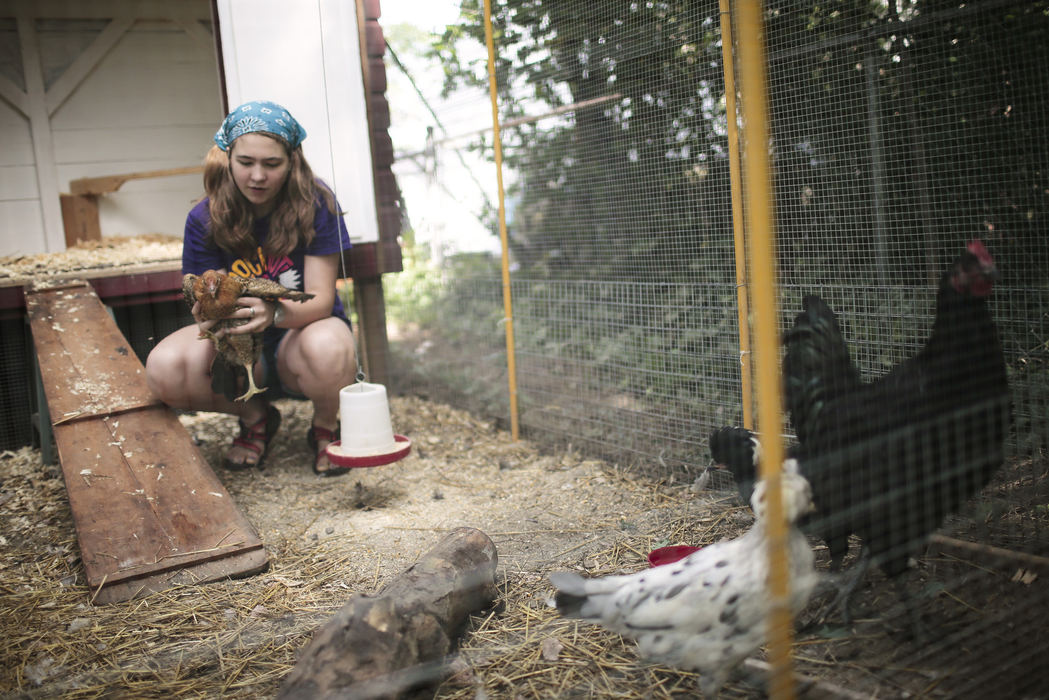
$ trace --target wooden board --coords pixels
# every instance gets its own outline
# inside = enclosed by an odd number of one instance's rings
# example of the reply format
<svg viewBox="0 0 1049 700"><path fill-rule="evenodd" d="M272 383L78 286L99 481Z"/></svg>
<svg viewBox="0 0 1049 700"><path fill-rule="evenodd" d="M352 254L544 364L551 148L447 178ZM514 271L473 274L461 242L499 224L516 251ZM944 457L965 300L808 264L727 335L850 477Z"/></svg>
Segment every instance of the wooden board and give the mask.
<svg viewBox="0 0 1049 700"><path fill-rule="evenodd" d="M67 248L73 247L83 241L97 241L101 239L100 221L97 197L92 195L82 195L60 194L60 201Z"/></svg>
<svg viewBox="0 0 1049 700"><path fill-rule="evenodd" d="M26 289L26 304L88 584L94 589L96 602L114 602L181 583L201 582L259 571L267 565L267 556L256 531L238 509L171 409L158 402L146 385L144 369L89 284L82 281Z"/></svg>
<svg viewBox="0 0 1049 700"><path fill-rule="evenodd" d="M94 177L82 178L70 181L70 190L73 195L100 195L117 191L122 185L131 180L202 173L204 169L202 165L181 167Z"/></svg>
<svg viewBox="0 0 1049 700"><path fill-rule="evenodd" d="M44 382L51 417L54 424L95 415L106 415L159 403L146 384L144 368L90 285L81 280L71 280L50 285L29 285L25 292L27 311Z"/></svg>

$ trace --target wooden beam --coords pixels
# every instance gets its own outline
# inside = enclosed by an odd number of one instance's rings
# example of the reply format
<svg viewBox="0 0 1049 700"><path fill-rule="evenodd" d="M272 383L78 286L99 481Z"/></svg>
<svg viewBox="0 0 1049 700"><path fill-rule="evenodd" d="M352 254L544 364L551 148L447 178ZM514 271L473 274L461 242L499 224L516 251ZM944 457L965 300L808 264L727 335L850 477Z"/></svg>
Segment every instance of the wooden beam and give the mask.
<svg viewBox="0 0 1049 700"><path fill-rule="evenodd" d="M113 19L94 40L73 62L52 85L46 94L47 110L49 118L55 112L133 25L135 20L127 17Z"/></svg>
<svg viewBox="0 0 1049 700"><path fill-rule="evenodd" d="M47 252L63 251L65 237L58 194L59 190L54 152L38 38L32 20L22 15L16 20L21 49L21 54L25 78L27 102L36 168L40 207L45 235L45 244Z"/></svg>
<svg viewBox="0 0 1049 700"><path fill-rule="evenodd" d="M355 304L357 308L358 326L354 331L357 335L360 355L359 362L364 369L370 382L386 384L389 378L388 363L389 344L387 335L384 296L381 276L366 278L353 278Z"/></svg>
<svg viewBox="0 0 1049 700"><path fill-rule="evenodd" d="M80 195L60 194L60 200L65 236L66 248L71 247L82 241L96 241L101 239L98 200L97 196L91 195Z"/></svg>
<svg viewBox="0 0 1049 700"><path fill-rule="evenodd" d="M25 93L13 82L4 76L0 76L0 97L10 103L16 109L26 116L28 116L29 110L28 100Z"/></svg>
<svg viewBox="0 0 1049 700"><path fill-rule="evenodd" d="M180 18L173 21L180 27L200 46L210 51L214 51L215 47L215 40L213 36L197 19Z"/></svg>
<svg viewBox="0 0 1049 700"><path fill-rule="evenodd" d="M203 165L197 165L147 171L83 178L70 181L70 192L75 195L99 195L115 192L126 182L130 180L172 176L199 173L203 172Z"/></svg>

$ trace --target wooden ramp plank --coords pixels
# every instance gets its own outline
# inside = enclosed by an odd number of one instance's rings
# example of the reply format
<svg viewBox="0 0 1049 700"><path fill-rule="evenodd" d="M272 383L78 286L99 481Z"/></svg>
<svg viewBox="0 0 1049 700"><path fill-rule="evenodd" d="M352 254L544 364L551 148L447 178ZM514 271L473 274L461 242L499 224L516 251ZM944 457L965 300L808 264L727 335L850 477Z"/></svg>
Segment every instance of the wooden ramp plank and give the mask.
<svg viewBox="0 0 1049 700"><path fill-rule="evenodd" d="M202 582L257 572L267 566L267 556L257 533L236 506L171 409L158 402L146 386L144 370L92 288L83 282L58 288L27 288L26 303L88 583L100 603L115 602L182 583Z"/></svg>
<svg viewBox="0 0 1049 700"><path fill-rule="evenodd" d="M82 281L70 281L54 287L38 285L26 288L26 305L42 373L48 370L43 378L53 424L93 415L110 414L143 406L159 404L146 383L143 366L89 284Z"/></svg>
<svg viewBox="0 0 1049 700"><path fill-rule="evenodd" d="M79 535L94 545L85 549L83 558L89 581L115 581L177 568L193 561L218 558L234 551L262 547L252 528L235 507L225 489L192 444L188 434L168 408L154 407L107 418L83 420L55 427L55 436Z"/></svg>

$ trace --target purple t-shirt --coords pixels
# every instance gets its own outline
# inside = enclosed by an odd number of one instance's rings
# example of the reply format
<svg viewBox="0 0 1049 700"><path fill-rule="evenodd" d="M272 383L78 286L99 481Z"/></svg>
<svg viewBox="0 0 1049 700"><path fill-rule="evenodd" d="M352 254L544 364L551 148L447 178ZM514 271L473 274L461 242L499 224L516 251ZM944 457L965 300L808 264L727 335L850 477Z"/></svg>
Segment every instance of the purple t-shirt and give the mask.
<svg viewBox="0 0 1049 700"><path fill-rule="evenodd" d="M185 226L182 265L182 274L201 274L208 269L225 269L231 274L243 277L259 277L274 280L290 289L304 291L304 257L308 255L323 256L349 249L351 245L345 223L340 215L333 215L319 198L315 208L314 226L316 233L311 245L297 247L288 255L277 258L267 258L262 251L262 245L269 231L269 217L257 219L255 223L255 239L259 244L254 255L249 258L241 257L208 242L208 230L210 219L208 198L204 198L188 214ZM340 297L336 293L332 316L347 319ZM341 248L339 238L340 232L342 240Z"/></svg>

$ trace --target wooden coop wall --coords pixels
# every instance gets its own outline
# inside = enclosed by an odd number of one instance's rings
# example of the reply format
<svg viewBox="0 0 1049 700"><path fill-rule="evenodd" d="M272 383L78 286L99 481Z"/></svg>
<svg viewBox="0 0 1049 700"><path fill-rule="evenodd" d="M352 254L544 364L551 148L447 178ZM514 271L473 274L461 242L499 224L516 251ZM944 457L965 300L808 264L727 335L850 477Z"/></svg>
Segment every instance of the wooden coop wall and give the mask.
<svg viewBox="0 0 1049 700"><path fill-rule="evenodd" d="M193 169L209 144L223 109L211 20L211 4L205 0L186 2L175 11L151 3L103 2L76 6L48 1L37 3L27 19L23 7L0 0L0 40L12 49L2 54L10 59L18 45L38 43L34 56L42 67L38 91L0 83L0 126L12 136L13 148L0 151L0 217L6 234L0 237L0 256L61 250L87 224L97 235L181 232L186 211L201 194L199 172L169 174L163 177L137 177L168 170ZM379 241L355 245L346 255L346 273L353 279L360 350L369 378L382 383L387 377L387 339L382 274L402 270L400 190L390 167L394 161L384 59L386 50L379 0L357 0L362 64L368 107L368 125L378 217ZM30 415L36 411L31 350L20 286L0 289L0 324L3 330L0 361L0 449L10 449L36 442ZM127 282L105 282L98 291L142 361L158 339L192 320L182 301L172 296L179 285L173 278L159 288L125 294L119 288ZM24 188L47 173L53 160L55 177L49 187L37 186L35 193L50 191L57 208L60 192L76 192L76 183L134 174L116 187L102 187L87 210L66 196L64 203L80 217L67 216L61 240L46 231L44 211L50 198L38 195L27 207ZM50 161L32 149L32 135L45 128L56 145ZM36 100L48 106L49 118L34 122L19 114ZM32 88L32 70L25 70L25 84ZM8 63L4 75L23 67Z"/></svg>
<svg viewBox="0 0 1049 700"><path fill-rule="evenodd" d="M173 7L166 3L98 2L71 3L46 0L33 3L0 2L0 7L0 120L5 146L0 152L0 218L5 232L0 238L0 256L59 251L66 245L59 195L70 192L70 182L79 178L199 165L222 114L217 81L217 61L210 29L209 0L183 0ZM181 233L187 209L200 194L200 174L133 182L97 202L101 235L131 235L139 233Z"/></svg>

